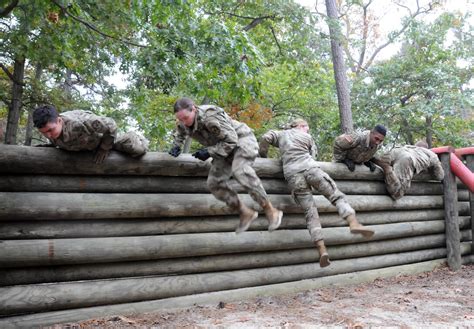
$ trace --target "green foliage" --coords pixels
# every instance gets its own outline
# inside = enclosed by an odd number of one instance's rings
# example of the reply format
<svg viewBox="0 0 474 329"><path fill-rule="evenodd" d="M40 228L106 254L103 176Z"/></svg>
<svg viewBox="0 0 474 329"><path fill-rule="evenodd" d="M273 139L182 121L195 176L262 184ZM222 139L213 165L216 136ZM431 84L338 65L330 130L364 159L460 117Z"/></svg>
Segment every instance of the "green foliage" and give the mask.
<svg viewBox="0 0 474 329"><path fill-rule="evenodd" d="M40 0L21 3L13 10L8 17L1 19L1 36L3 41L0 45L1 61L12 74L12 62L17 58L26 58L25 85L23 105L26 110L42 103L55 103L60 110L78 108L88 109L92 107L98 110L102 107L115 107L124 100L115 97L115 88L106 81L105 77L111 74L111 70L115 64L114 57L127 51L124 42L117 40L133 32L126 8L113 1L72 1L62 7L63 2L45 1ZM11 102L10 88L6 88L0 95L2 101L7 105ZM5 74L0 76L0 85L11 85L10 78Z"/></svg>
<svg viewBox="0 0 474 329"><path fill-rule="evenodd" d="M392 143L413 144L417 140L426 137L428 132L432 133L435 145L444 145L449 144L457 147L469 145L470 141L466 137L473 129L473 118L465 114L472 111L472 88L469 83L473 77L473 62L469 50L472 46L472 32L462 18L449 14L442 15L432 24L418 22L414 24L406 35L403 48L400 54L387 61L374 66L368 73L355 83L353 91L355 123L359 126L369 127L378 122L386 124L392 133L389 139ZM458 37L450 44L448 38L449 31L454 31Z"/></svg>
<svg viewBox="0 0 474 329"><path fill-rule="evenodd" d="M269 129L279 129L297 116L307 120L319 149L319 159L331 160L333 138L339 134L339 118L328 39L317 28L318 17L290 0L257 1L159 0L95 1L89 0L51 1L23 1L0 23L0 59L9 71L18 56L26 58L24 109L30 109L41 103L53 103L62 111L73 109L88 109L114 118L123 130L138 129L151 140L151 150L167 151L171 142L171 132L175 124L172 106L176 99L183 96L191 97L198 103L213 103L226 109L231 116L249 124L259 136ZM473 55L472 30L463 17L443 15L433 23L414 22L403 36L404 46L400 54L387 61L376 64L367 72L352 77L352 100L355 126L368 129L376 123L383 123L391 129L390 143L411 143L431 131L436 144L469 145L469 135L473 130L472 99ZM0 118L6 118L6 107L11 100L11 80L2 70L0 76ZM128 79L127 89L120 91L106 79L118 65ZM361 1L349 1L346 5L357 4ZM358 47L357 40L348 47ZM26 123L25 111L21 123ZM193 143L192 150L200 147Z"/></svg>
<svg viewBox="0 0 474 329"><path fill-rule="evenodd" d="M334 82L331 67L328 62L323 64L314 61L294 64L288 63L283 63L266 69L262 75L262 103L272 109L275 117L265 125L263 129L257 131L257 136L269 128L277 128L285 126L290 120L300 117L308 121L312 134L319 149L319 159L330 159L332 155L332 141L338 133L339 120L337 102L333 93Z"/></svg>

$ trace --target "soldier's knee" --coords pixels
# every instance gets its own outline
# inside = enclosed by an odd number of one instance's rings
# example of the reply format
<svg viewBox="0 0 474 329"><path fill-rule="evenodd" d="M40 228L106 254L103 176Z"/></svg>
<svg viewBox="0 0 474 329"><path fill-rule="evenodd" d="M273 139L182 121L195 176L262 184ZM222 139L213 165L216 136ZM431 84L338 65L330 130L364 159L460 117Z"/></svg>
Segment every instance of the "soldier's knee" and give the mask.
<svg viewBox="0 0 474 329"><path fill-rule="evenodd" d="M355 211L344 198L341 198L336 201L335 205L337 209L339 216L342 216L340 217L345 218L351 215L355 215Z"/></svg>
<svg viewBox="0 0 474 329"><path fill-rule="evenodd" d="M207 182L207 186L210 191L217 190L221 184L220 185L219 181L210 176L208 176Z"/></svg>
<svg viewBox="0 0 474 329"><path fill-rule="evenodd" d="M147 153L148 148L143 145L135 145L137 146L133 147L130 153L131 156L134 157L138 157L142 156Z"/></svg>
<svg viewBox="0 0 474 329"><path fill-rule="evenodd" d="M403 197L405 193L404 189L403 189L400 187L396 188L389 188L387 189L390 195L393 200L397 200Z"/></svg>
<svg viewBox="0 0 474 329"><path fill-rule="evenodd" d="M253 185L259 180L254 170L251 166L245 165L244 165L237 168L233 168L232 174L237 181L243 185Z"/></svg>

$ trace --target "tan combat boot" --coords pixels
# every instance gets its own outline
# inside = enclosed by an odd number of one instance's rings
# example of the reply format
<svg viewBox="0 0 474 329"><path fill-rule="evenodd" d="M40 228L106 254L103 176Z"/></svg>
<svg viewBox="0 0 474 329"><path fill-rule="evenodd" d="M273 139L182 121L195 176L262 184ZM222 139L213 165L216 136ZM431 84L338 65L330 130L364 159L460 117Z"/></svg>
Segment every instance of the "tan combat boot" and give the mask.
<svg viewBox="0 0 474 329"><path fill-rule="evenodd" d="M249 227L252 222L258 217L258 212L251 209L244 204L244 203L240 202L239 207L240 216L240 221L239 225L236 230L236 233L240 233L246 231Z"/></svg>
<svg viewBox="0 0 474 329"><path fill-rule="evenodd" d="M330 261L328 253L323 240L318 240L320 241L316 241L315 244L318 250L320 256L319 263L321 268L329 266L331 262Z"/></svg>
<svg viewBox="0 0 474 329"><path fill-rule="evenodd" d="M269 222L268 231L272 231L276 230L280 226L283 213L282 211L276 208L274 208L270 201L268 201L264 208L265 214Z"/></svg>
<svg viewBox="0 0 474 329"><path fill-rule="evenodd" d="M349 224L351 233L355 233L354 234L358 233L362 234L365 238L369 238L373 236L374 235L374 231L373 230L366 227L359 223L355 215L353 214L351 215L350 215L345 218L346 220Z"/></svg>

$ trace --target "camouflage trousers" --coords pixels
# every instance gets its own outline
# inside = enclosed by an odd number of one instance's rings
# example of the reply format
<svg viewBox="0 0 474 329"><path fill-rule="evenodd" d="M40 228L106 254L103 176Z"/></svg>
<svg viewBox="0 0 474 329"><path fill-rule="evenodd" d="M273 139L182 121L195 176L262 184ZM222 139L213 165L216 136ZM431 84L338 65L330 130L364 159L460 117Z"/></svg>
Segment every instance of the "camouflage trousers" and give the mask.
<svg viewBox="0 0 474 329"><path fill-rule="evenodd" d="M268 197L259 178L252 166L258 154L258 144L255 135L251 134L247 136L239 138L238 145L232 155L226 158L218 157L213 158L207 181L207 184L212 194L219 200L224 202L233 209L239 209L240 201L238 195L229 185L230 178L233 176L237 182L241 184L250 196L263 208L268 202Z"/></svg>
<svg viewBox="0 0 474 329"><path fill-rule="evenodd" d="M147 152L149 143L147 139L140 135L134 132L128 132L118 136L115 141L113 147L114 150L128 154L133 157L138 157L143 155Z"/></svg>
<svg viewBox="0 0 474 329"><path fill-rule="evenodd" d="M313 188L319 193L326 197L337 209L340 216L344 218L355 213L354 209L350 206L346 199L344 194L338 189L335 183L330 176L318 167L315 167L287 178L290 189L295 200L304 210L308 230L313 241L315 242L323 239L322 234L321 224L316 204L313 198L312 190Z"/></svg>

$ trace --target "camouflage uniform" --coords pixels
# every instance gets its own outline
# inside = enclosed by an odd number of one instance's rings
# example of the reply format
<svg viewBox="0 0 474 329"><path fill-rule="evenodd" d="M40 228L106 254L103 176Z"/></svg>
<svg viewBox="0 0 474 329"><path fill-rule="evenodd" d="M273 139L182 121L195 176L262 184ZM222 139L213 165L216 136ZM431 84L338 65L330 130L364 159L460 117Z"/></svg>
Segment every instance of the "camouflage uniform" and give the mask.
<svg viewBox="0 0 474 329"><path fill-rule="evenodd" d="M317 149L313 139L310 135L296 128L280 131L270 131L262 136L260 144L260 155L266 157L270 144L279 148L283 164L283 170L285 178L288 182L294 198L297 203L301 205L304 210L308 229L310 233L312 240L316 242L322 239L321 225L316 205L312 193L312 187L326 197L337 209L339 214L343 219L356 213L348 203L344 195L337 187L335 183L326 172L320 169L317 163L314 159L317 154Z"/></svg>
<svg viewBox="0 0 474 329"><path fill-rule="evenodd" d="M413 176L426 170L431 170L434 176L438 180L442 180L444 177L444 172L441 164L436 154L428 149L415 146L408 145L401 147L396 147L379 158L386 164L388 164L394 169L390 170L384 169L385 179L387 190L394 200L401 198L410 187Z"/></svg>
<svg viewBox="0 0 474 329"><path fill-rule="evenodd" d="M334 142L333 159L338 162L341 162L348 158L358 164L366 162L373 158L379 147L378 145L370 147L370 130L362 132L353 132L349 134L344 134L337 137Z"/></svg>
<svg viewBox="0 0 474 329"><path fill-rule="evenodd" d="M213 160L208 176L207 183L212 194L219 200L224 202L233 209L239 209L240 202L237 193L228 185L231 175L241 184L255 201L263 208L268 202L268 198L260 180L252 166L258 154L258 143L251 129L245 124L230 118L222 108L210 105L197 106L195 121L191 127L187 127L181 123L178 123L174 134L174 146L181 146L189 135L206 147Z"/></svg>
<svg viewBox="0 0 474 329"><path fill-rule="evenodd" d="M113 119L106 117L98 116L89 111L76 110L61 113L60 116L63 120L63 126L61 135L56 139L50 139L53 145L69 151L96 150L99 146L104 138L110 137L114 141L111 148L121 152L127 153L134 157L140 156L146 153L148 145L148 141L143 137L133 132L126 133L115 138L116 136L117 125Z"/></svg>

